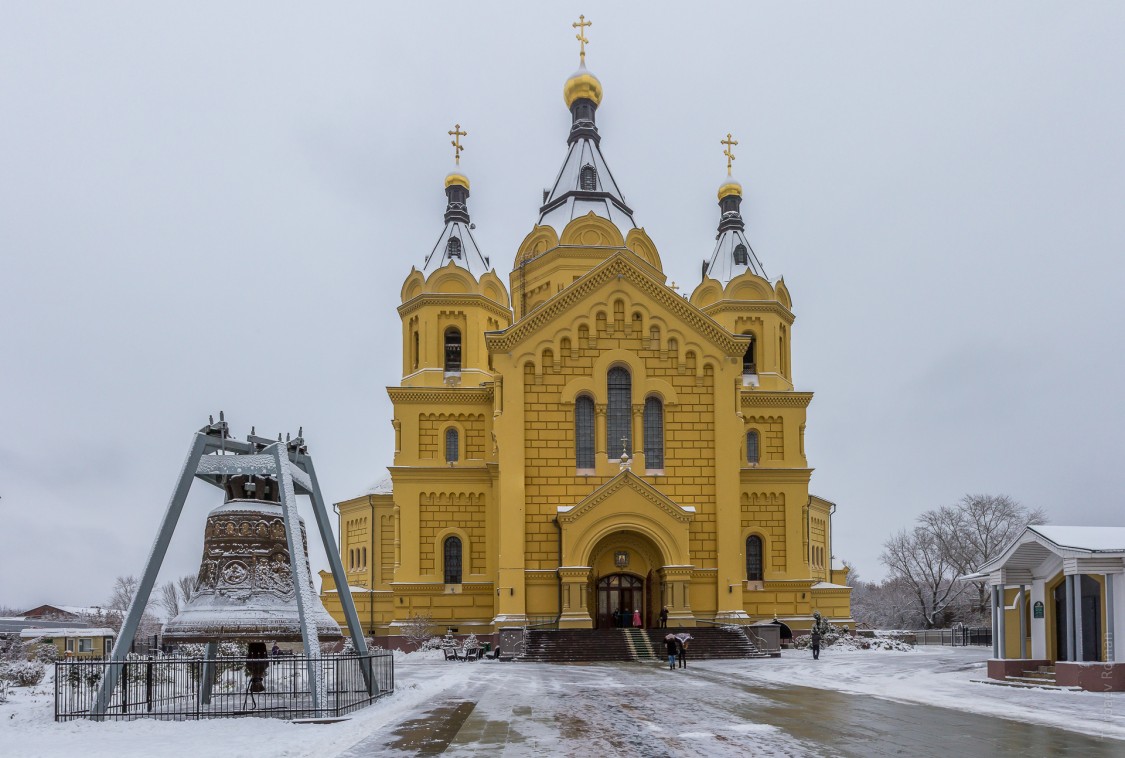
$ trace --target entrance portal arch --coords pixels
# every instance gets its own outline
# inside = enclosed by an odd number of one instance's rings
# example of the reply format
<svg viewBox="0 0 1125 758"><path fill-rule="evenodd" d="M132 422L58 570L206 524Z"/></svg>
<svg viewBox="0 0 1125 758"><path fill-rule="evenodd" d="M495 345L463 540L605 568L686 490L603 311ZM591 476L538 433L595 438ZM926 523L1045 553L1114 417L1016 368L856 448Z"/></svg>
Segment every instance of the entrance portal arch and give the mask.
<svg viewBox="0 0 1125 758"><path fill-rule="evenodd" d="M659 548L651 538L638 531L622 529L603 536L593 547L589 556L591 590L587 595L591 602L588 610L596 628L611 628L619 626L632 626L634 612L639 610L643 627L655 627L662 600L662 584L660 576L665 560ZM614 614L623 610L627 616L627 621Z"/></svg>

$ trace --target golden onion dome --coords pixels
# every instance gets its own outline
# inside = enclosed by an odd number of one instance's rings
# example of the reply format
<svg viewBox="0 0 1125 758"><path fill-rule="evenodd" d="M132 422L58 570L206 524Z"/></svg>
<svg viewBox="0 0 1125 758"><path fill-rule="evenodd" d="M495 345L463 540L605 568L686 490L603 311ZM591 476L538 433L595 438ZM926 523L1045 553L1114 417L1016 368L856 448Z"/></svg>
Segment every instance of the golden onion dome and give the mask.
<svg viewBox="0 0 1125 758"><path fill-rule="evenodd" d="M735 195L742 198L742 186L738 181L728 176L718 190L718 200L721 201L728 196Z"/></svg>
<svg viewBox="0 0 1125 758"><path fill-rule="evenodd" d="M603 92L601 82L582 65L566 82L564 86L564 97L567 107L570 108L576 100L584 98L593 101L596 106L600 104Z"/></svg>
<svg viewBox="0 0 1125 758"><path fill-rule="evenodd" d="M453 185L458 185L464 187L467 191L471 187L467 177L459 171L455 171L448 174L445 179L445 187L447 188Z"/></svg>

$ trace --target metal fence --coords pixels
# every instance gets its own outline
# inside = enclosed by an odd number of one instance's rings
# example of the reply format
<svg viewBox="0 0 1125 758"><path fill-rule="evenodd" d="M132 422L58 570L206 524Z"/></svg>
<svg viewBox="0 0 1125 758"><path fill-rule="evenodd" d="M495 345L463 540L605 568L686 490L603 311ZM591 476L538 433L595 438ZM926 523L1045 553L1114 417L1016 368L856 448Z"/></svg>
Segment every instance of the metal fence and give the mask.
<svg viewBox="0 0 1125 758"><path fill-rule="evenodd" d="M951 629L933 629L910 632L907 636L913 635L915 644L920 645L975 646L992 646L992 633L990 628L975 628L959 626Z"/></svg>
<svg viewBox="0 0 1125 758"><path fill-rule="evenodd" d="M90 714L102 680L111 666L121 671L104 716L115 720L145 718L173 720L250 716L292 719L342 716L394 691L394 667L392 654L385 650L365 655L328 655L310 660L303 656L284 656L265 658L234 658L130 657L127 661L89 660L66 660L55 663L55 721L97 717ZM325 678L325 701L314 707L310 685L310 669Z"/></svg>

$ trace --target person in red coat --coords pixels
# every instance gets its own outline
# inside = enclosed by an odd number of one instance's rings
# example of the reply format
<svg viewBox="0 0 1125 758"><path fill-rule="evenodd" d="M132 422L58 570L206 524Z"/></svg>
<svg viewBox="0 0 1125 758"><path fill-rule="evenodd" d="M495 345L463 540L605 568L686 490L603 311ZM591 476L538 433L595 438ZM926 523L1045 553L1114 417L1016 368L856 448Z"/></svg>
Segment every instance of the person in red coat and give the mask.
<svg viewBox="0 0 1125 758"><path fill-rule="evenodd" d="M634 610L632 623L633 627L638 628L642 627L641 615L639 609Z"/></svg>

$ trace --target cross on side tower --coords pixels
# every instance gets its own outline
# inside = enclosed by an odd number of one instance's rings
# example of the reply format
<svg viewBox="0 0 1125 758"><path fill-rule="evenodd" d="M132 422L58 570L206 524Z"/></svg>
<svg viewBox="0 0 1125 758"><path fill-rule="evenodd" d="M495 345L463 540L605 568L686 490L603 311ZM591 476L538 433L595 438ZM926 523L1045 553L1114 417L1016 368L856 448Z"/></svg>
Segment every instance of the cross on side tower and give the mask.
<svg viewBox="0 0 1125 758"><path fill-rule="evenodd" d="M725 145L724 154L727 158L727 164L728 176L731 176L732 172L732 163L735 158L732 147L739 144L737 140L733 140L731 133L728 133L725 140L720 141L721 144Z"/></svg>
<svg viewBox="0 0 1125 758"><path fill-rule="evenodd" d="M576 38L580 43L580 59L581 65L584 65L585 57L585 46L589 41L585 36L584 32L586 27L592 26L592 22L586 21L584 15L580 15L580 21L572 23L572 28L576 28L579 30Z"/></svg>
<svg viewBox="0 0 1125 758"><path fill-rule="evenodd" d="M467 131L462 131L459 123L455 125L455 129L450 131L447 133L455 138L451 141L451 145L455 147L455 162L459 167L459 156L461 151L465 149L460 143L460 137L467 136Z"/></svg>

